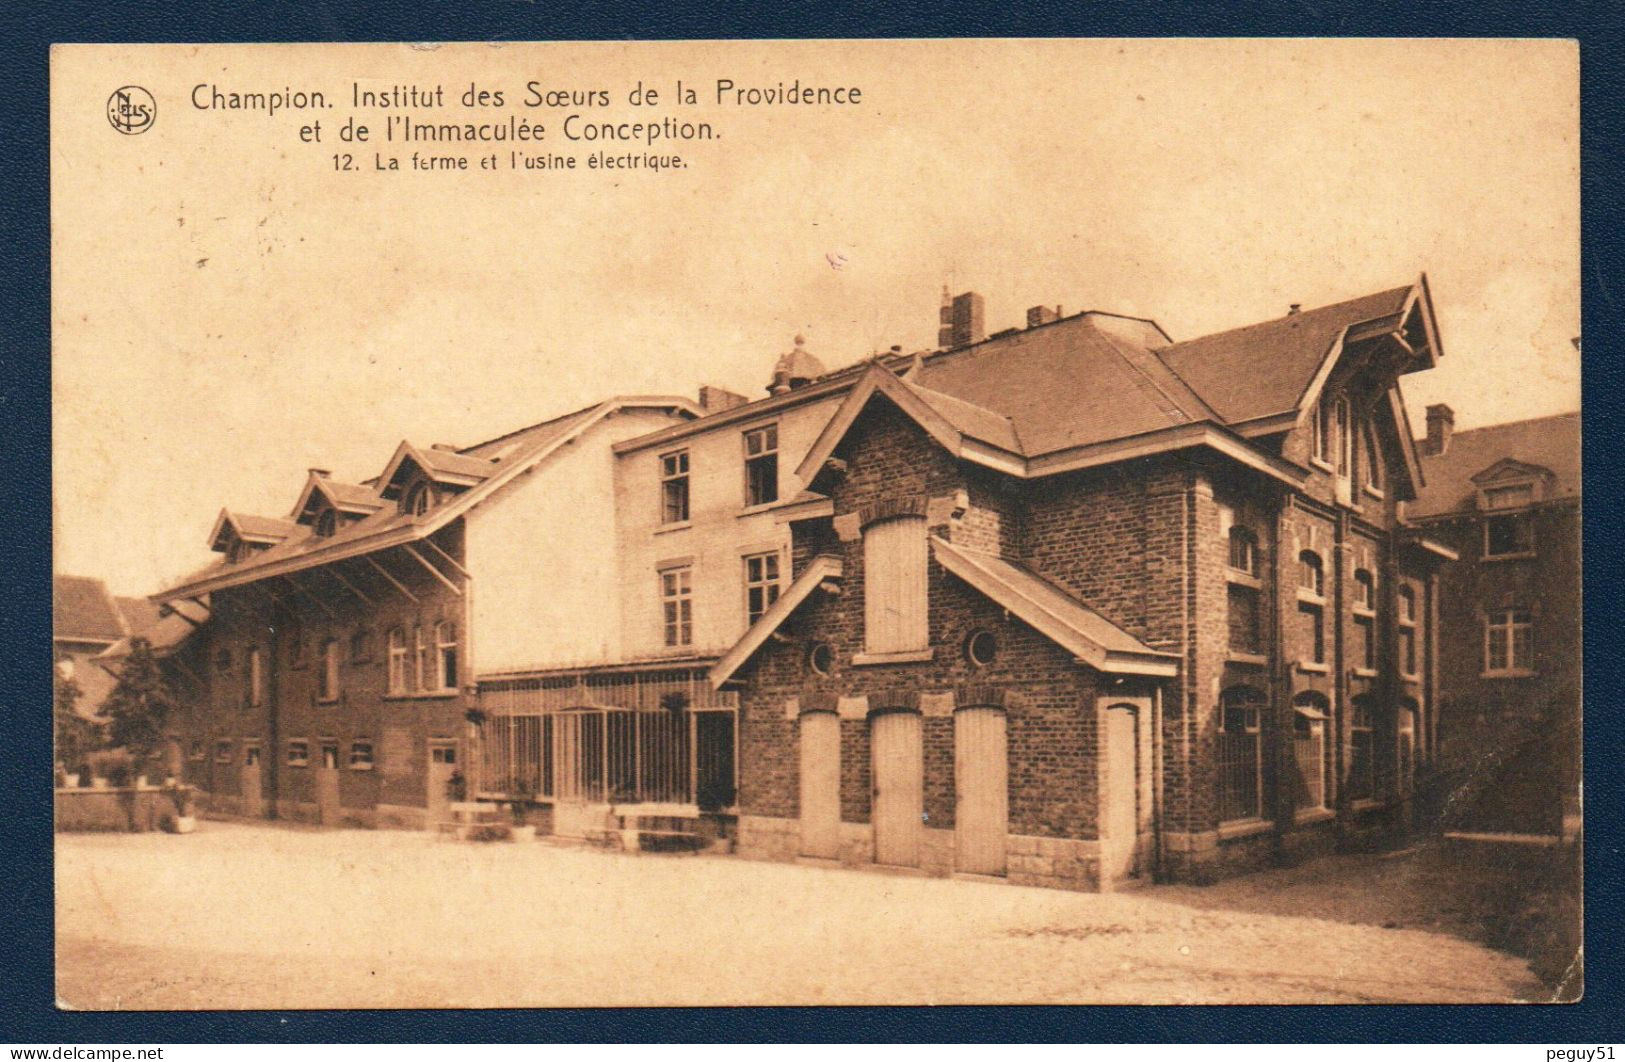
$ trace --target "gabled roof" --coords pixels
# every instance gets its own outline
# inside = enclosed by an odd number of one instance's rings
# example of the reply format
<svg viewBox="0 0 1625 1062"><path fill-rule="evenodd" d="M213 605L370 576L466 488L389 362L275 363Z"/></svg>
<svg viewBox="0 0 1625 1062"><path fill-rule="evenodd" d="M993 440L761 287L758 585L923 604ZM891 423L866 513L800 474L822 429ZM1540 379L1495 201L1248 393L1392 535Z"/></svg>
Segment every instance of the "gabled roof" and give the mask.
<svg viewBox="0 0 1625 1062"><path fill-rule="evenodd" d="M431 448L423 451L404 439L397 448L385 470L378 478L379 494L388 500L397 497L410 475L410 469L416 467L436 483L467 488L476 485L495 473L491 460Z"/></svg>
<svg viewBox="0 0 1625 1062"><path fill-rule="evenodd" d="M229 529L235 537L256 545L269 545L277 543L297 534L302 530L297 524L290 520L246 514L234 513L226 509L222 509L210 533L209 542L211 549L224 550L227 544L222 539L223 534Z"/></svg>
<svg viewBox="0 0 1625 1062"><path fill-rule="evenodd" d="M1420 284L1413 284L1174 344L1156 351L1158 357L1231 425L1296 411L1314 399L1313 386L1339 352L1349 331L1372 325L1364 330L1378 335L1380 323L1391 319L1391 329L1401 328L1405 312L1422 294Z"/></svg>
<svg viewBox="0 0 1625 1062"><path fill-rule="evenodd" d="M53 576L53 615L54 637L58 640L112 643L125 635L126 627L115 602L101 579L58 574Z"/></svg>
<svg viewBox="0 0 1625 1062"><path fill-rule="evenodd" d="M308 474L306 483L290 515L298 523L313 523L317 512L324 504L350 515L367 515L383 507L384 499L371 487L337 481L313 471Z"/></svg>
<svg viewBox="0 0 1625 1062"><path fill-rule="evenodd" d="M758 651L791 614L826 580L839 580L842 575L843 563L840 558L829 555L821 555L814 558L785 591L710 670L709 678L715 688L720 688Z"/></svg>
<svg viewBox="0 0 1625 1062"><path fill-rule="evenodd" d="M153 596L155 600L166 602L302 570L427 538L501 491L503 487L608 416L629 408L672 409L694 417L701 411L690 399L674 396L620 396L456 453L435 450L416 452L422 468L462 474L452 470L480 468L482 475L468 476L475 484L420 517L411 517L390 504L326 537L312 535L309 528L278 520L292 530L286 539L237 564L219 562L184 577L179 583ZM403 451L398 447L390 468L398 468Z"/></svg>
<svg viewBox="0 0 1625 1062"><path fill-rule="evenodd" d="M208 619L209 609L191 602L177 602L167 614L159 616L150 624L140 629L132 629L130 635L121 639L96 656L95 661L114 667L129 655L132 639L142 636L148 640L155 655L161 658L173 653Z"/></svg>
<svg viewBox="0 0 1625 1062"><path fill-rule="evenodd" d="M1169 676L1177 674L1179 656L1150 648L1055 585L1014 562L933 536L930 541L933 555L944 568L1072 654L1080 662L1106 673Z"/></svg>
<svg viewBox="0 0 1625 1062"><path fill-rule="evenodd" d="M1428 481L1415 501L1407 505L1407 517L1418 519L1476 510L1478 486L1473 478L1509 460L1524 466L1550 471L1545 493L1545 501L1579 498L1581 491L1581 418L1578 412L1532 419L1455 432L1442 456L1423 453L1421 460Z"/></svg>

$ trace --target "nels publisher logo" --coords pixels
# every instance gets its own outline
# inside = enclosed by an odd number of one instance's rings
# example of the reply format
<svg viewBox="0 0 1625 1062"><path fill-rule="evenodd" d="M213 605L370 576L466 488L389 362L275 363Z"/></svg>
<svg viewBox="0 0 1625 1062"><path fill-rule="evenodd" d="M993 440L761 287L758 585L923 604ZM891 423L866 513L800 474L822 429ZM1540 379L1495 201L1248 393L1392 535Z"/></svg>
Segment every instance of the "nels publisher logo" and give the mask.
<svg viewBox="0 0 1625 1062"><path fill-rule="evenodd" d="M147 131L152 125L156 116L156 103L152 95L143 88L131 85L116 89L107 101L107 116L114 129L126 135L136 135Z"/></svg>

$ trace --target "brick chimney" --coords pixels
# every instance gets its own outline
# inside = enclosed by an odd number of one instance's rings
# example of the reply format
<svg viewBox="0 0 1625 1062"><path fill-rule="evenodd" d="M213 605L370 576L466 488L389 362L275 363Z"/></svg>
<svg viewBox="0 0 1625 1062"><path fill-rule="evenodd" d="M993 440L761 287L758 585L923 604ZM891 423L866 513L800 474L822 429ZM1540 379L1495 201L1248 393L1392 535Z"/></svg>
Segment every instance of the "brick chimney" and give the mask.
<svg viewBox="0 0 1625 1062"><path fill-rule="evenodd" d="M1430 456L1442 455L1446 452L1452 435L1454 423L1454 413L1449 405L1441 403L1427 406L1426 411L1427 433L1425 451Z"/></svg>
<svg viewBox="0 0 1625 1062"><path fill-rule="evenodd" d="M330 470L322 468L310 467L307 472L312 476L325 479L331 476Z"/></svg>
<svg viewBox="0 0 1625 1062"><path fill-rule="evenodd" d="M699 388L698 397L699 404L708 414L719 412L739 406L750 400L744 396L713 385L703 385Z"/></svg>
<svg viewBox="0 0 1625 1062"><path fill-rule="evenodd" d="M940 313L938 347L953 348L979 342L986 338L983 297L976 292L965 292L950 299L945 289L943 303Z"/></svg>
<svg viewBox="0 0 1625 1062"><path fill-rule="evenodd" d="M1062 308L1058 306L1052 309L1046 306L1039 305L1027 309L1027 327L1031 328L1054 322L1062 316Z"/></svg>

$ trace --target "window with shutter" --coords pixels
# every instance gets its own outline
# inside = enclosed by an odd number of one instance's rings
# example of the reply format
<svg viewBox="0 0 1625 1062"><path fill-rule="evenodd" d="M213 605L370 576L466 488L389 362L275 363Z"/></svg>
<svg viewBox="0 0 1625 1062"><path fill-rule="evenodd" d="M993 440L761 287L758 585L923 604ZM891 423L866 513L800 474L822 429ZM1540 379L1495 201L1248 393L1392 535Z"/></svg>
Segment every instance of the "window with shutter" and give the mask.
<svg viewBox="0 0 1625 1062"><path fill-rule="evenodd" d="M872 524L864 531L865 644L867 652L874 654L915 651L928 649L927 600L927 547L926 524L924 518L911 516L890 519Z"/></svg>

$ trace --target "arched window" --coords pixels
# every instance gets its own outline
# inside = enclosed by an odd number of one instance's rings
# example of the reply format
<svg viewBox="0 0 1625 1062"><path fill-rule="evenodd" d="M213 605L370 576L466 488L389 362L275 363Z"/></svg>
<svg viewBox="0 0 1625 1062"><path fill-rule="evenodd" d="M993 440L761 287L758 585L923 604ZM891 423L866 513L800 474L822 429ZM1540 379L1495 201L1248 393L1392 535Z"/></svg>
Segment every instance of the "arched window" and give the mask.
<svg viewBox="0 0 1625 1062"><path fill-rule="evenodd" d="M1355 571L1354 575L1355 589L1354 607L1367 610L1375 610L1375 581L1372 572L1363 568Z"/></svg>
<svg viewBox="0 0 1625 1062"><path fill-rule="evenodd" d="M1324 597L1324 564L1319 554L1311 549L1300 552L1299 581L1300 588L1318 597Z"/></svg>
<svg viewBox="0 0 1625 1062"><path fill-rule="evenodd" d="M388 692L393 695L400 695L407 692L407 645L405 631L399 627L389 630L387 642L388 662Z"/></svg>
<svg viewBox="0 0 1625 1062"><path fill-rule="evenodd" d="M458 648L456 623L448 621L442 621L435 626L436 651L435 660L436 688L442 691L451 691L457 689L458 677Z"/></svg>
<svg viewBox="0 0 1625 1062"><path fill-rule="evenodd" d="M430 642L429 634L420 623L413 627L413 655L412 682L414 690L421 691L429 690L433 675L433 648Z"/></svg>
<svg viewBox="0 0 1625 1062"><path fill-rule="evenodd" d="M1259 690L1244 685L1226 689L1221 697L1219 727L1217 738L1219 819L1225 822L1262 818L1262 755L1261 724L1265 698Z"/></svg>
<svg viewBox="0 0 1625 1062"><path fill-rule="evenodd" d="M1233 569L1255 577L1258 573L1258 544L1256 535L1248 528L1237 525L1231 528L1229 534L1229 566Z"/></svg>
<svg viewBox="0 0 1625 1062"><path fill-rule="evenodd" d="M319 663L321 668L320 681L320 699L325 702L337 701L339 694L339 683L340 649L337 639L329 637L322 642Z"/></svg>
<svg viewBox="0 0 1625 1062"><path fill-rule="evenodd" d="M408 515L415 516L425 515L429 510L433 502L432 489L428 483L420 480L412 485L407 491L403 498L402 511Z"/></svg>
<svg viewBox="0 0 1625 1062"><path fill-rule="evenodd" d="M1294 697L1294 760L1296 769L1295 808L1301 812L1327 808L1327 751L1326 730L1329 720L1329 703L1324 695L1313 691L1306 691Z"/></svg>
<svg viewBox="0 0 1625 1062"><path fill-rule="evenodd" d="M320 537L332 537L336 532L338 524L338 518L336 510L329 508L324 510L318 518L315 527L315 534Z"/></svg>

